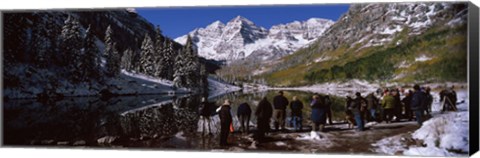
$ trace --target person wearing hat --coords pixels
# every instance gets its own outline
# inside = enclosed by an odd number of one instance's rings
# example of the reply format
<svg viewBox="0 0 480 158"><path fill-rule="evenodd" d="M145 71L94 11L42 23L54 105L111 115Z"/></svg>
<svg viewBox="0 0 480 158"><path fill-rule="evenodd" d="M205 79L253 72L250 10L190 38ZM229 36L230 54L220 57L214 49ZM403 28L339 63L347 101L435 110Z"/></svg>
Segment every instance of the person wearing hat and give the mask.
<svg viewBox="0 0 480 158"><path fill-rule="evenodd" d="M220 146L225 146L228 144L227 141L228 135L230 131L230 125L232 122L232 116L230 112L231 107L230 106L230 102L228 99L224 101L224 103L217 110L219 114L221 127L220 136Z"/></svg>
<svg viewBox="0 0 480 158"><path fill-rule="evenodd" d="M287 107L289 102L287 98L284 96L283 95L283 91L279 91L277 96L275 96L273 101L274 107L273 116L274 114L274 122L275 130L278 131L280 125L281 130L285 130L286 108Z"/></svg>

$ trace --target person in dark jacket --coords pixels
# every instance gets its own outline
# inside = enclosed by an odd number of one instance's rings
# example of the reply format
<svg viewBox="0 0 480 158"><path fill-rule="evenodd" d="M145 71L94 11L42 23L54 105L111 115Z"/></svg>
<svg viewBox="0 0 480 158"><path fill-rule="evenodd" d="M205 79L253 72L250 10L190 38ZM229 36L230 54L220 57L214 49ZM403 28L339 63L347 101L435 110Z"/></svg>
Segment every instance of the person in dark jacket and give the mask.
<svg viewBox="0 0 480 158"><path fill-rule="evenodd" d="M297 131L301 131L303 126L302 125L303 118L302 114L303 104L300 100L297 99L297 96L294 96L292 101L290 104L291 113L291 117L293 121L293 125L295 130Z"/></svg>
<svg viewBox="0 0 480 158"><path fill-rule="evenodd" d="M402 116L403 111L402 109L402 105L400 97L400 92L398 88L395 88L395 89L391 91L392 95L394 98L394 110L393 112L395 116L395 121L399 122Z"/></svg>
<svg viewBox="0 0 480 158"><path fill-rule="evenodd" d="M420 86L416 84L413 88L414 88L414 92L412 96L411 105L410 103L411 109L415 115L416 120L419 125L422 125L423 121L423 105L425 104L426 100L426 95L425 93L421 91Z"/></svg>
<svg viewBox="0 0 480 158"><path fill-rule="evenodd" d="M376 119L376 113L378 105L378 100L376 96L375 96L373 92L372 92L365 98L367 102L367 111L368 109L367 120L370 121L375 121Z"/></svg>
<svg viewBox="0 0 480 158"><path fill-rule="evenodd" d="M230 125L232 122L232 118L230 110L231 110L230 103L230 101L226 99L222 106L221 105L218 112L219 114L221 127L220 136L220 146L224 146L228 145L227 141L228 135L230 131Z"/></svg>
<svg viewBox="0 0 480 158"><path fill-rule="evenodd" d="M326 114L327 120L330 126L331 125L333 124L332 121L332 113L331 106L332 102L329 96L327 94L324 98L324 102L326 107Z"/></svg>
<svg viewBox="0 0 480 158"><path fill-rule="evenodd" d="M275 95L273 102L274 106L273 116L274 114L274 122L275 130L278 131L280 125L281 130L285 130L286 109L286 106L287 108L289 102L287 98L284 96L283 95L283 91L279 91L279 93L276 97Z"/></svg>
<svg viewBox="0 0 480 158"><path fill-rule="evenodd" d="M410 106L411 102L413 93L413 91L409 90L405 95L405 96L402 100L402 102L405 108L405 113L404 118L408 119L410 122L413 118L413 114L411 108L411 104Z"/></svg>
<svg viewBox="0 0 480 158"><path fill-rule="evenodd" d="M454 90L454 86L450 87L452 88L447 88L445 85L445 89L441 91L439 95L440 95L440 101L442 105L442 112L447 111L455 111L457 110L456 106L457 98L456 92Z"/></svg>
<svg viewBox="0 0 480 158"><path fill-rule="evenodd" d="M244 133L249 133L249 125L251 113L252 112L250 107L248 103L245 102L245 103L240 104L237 110L237 116L241 124L241 131Z"/></svg>
<svg viewBox="0 0 480 158"><path fill-rule="evenodd" d="M211 124L211 120L210 117L212 114L212 110L213 106L207 101L205 97L202 97L202 99L199 107L199 111L200 117L202 120L202 135L204 135L206 130L205 125L208 126L208 134L210 135L212 134L210 124Z"/></svg>
<svg viewBox="0 0 480 158"><path fill-rule="evenodd" d="M364 124L363 117L362 113L366 111L366 109L367 101L361 95L361 93L357 92L355 93L356 97L353 101L353 105L351 108L352 111L354 115L357 126L357 131L364 131Z"/></svg>
<svg viewBox="0 0 480 158"><path fill-rule="evenodd" d="M259 141L263 141L264 137L265 137L265 133L269 132L270 128L270 120L272 116L272 110L273 112L272 106L265 96L259 103L256 109L255 114L255 115L257 119L257 130L254 138Z"/></svg>
<svg viewBox="0 0 480 158"><path fill-rule="evenodd" d="M324 104L323 100L321 99L319 95L314 95L310 104L312 113L311 111L312 130L315 131L324 131L324 127L326 122L326 107Z"/></svg>
<svg viewBox="0 0 480 158"><path fill-rule="evenodd" d="M426 106L424 108L425 112L427 116L430 116L432 104L433 102L433 97L430 92L431 91L430 87L426 87L425 89L426 97Z"/></svg>

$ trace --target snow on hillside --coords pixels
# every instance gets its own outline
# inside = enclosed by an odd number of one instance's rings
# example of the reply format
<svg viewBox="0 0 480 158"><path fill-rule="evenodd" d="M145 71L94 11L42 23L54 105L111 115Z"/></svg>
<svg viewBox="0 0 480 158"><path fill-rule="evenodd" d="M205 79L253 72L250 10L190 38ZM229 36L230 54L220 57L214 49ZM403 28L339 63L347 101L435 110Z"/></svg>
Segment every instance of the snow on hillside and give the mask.
<svg viewBox="0 0 480 158"><path fill-rule="evenodd" d="M173 88L173 83L170 81L156 78L141 74L132 73L122 70L121 76L117 79L110 80L111 84L120 86L126 88L116 91L112 91L122 94L157 94L166 93L170 94L179 93L187 93L190 91L184 88L180 88L175 91Z"/></svg>
<svg viewBox="0 0 480 158"><path fill-rule="evenodd" d="M19 72L15 75L21 78L26 78L25 76L29 74L33 74L28 81L26 79L21 87L11 88L4 88L4 95L12 99L33 98L37 97L37 95L43 92L50 87L56 87L53 88L55 92L67 97L82 96L91 96L98 95L102 89L108 89L110 92L121 95L146 94L164 94L185 93L189 93L189 90L184 88L180 88L175 91L173 90L171 81L168 81L154 78L140 74L130 73L123 70L118 78L109 79L103 84L96 82L89 83L85 82L74 84L68 82L64 79L60 79L53 85L49 82L42 82L45 81L50 81L45 78L50 78L56 74L50 71L29 69L24 66L18 66L14 72ZM30 71L34 71L36 73L30 73Z"/></svg>
<svg viewBox="0 0 480 158"><path fill-rule="evenodd" d="M417 156L465 156L469 151L469 111L468 94L467 90L464 89L457 92L457 96L458 100L457 104L458 111L441 113L442 108L439 99L438 92L432 94L434 97L434 102L432 106L432 110L433 118L430 119L424 122L422 126L411 135L413 139L420 140L422 141L424 146L416 146L418 145L407 146L404 142L405 136L396 136L383 139L373 145L378 147L375 151L377 152L392 155L399 152L403 152L404 155Z"/></svg>

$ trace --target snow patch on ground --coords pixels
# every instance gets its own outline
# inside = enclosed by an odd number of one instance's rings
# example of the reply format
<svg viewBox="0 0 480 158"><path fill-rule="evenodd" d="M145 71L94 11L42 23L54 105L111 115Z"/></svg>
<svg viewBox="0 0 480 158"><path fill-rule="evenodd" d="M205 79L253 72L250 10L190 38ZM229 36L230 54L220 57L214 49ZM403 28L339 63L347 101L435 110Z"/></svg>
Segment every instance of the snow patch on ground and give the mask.
<svg viewBox="0 0 480 158"><path fill-rule="evenodd" d="M279 141L274 143L276 144L274 145L279 146L286 146L287 144L285 142Z"/></svg>
<svg viewBox="0 0 480 158"><path fill-rule="evenodd" d="M302 134L297 138L295 139L300 140L307 140L314 141L327 140L326 135L324 133L312 131L310 133L306 133Z"/></svg>
<svg viewBox="0 0 480 158"><path fill-rule="evenodd" d="M419 129L412 135L414 139L422 140L427 147L413 147L403 153L406 155L425 155L425 151L446 151L446 153L441 152L444 155L435 155L438 156L451 156L456 154L451 151L458 151L468 153L469 149L469 138L468 134L469 126L468 111L461 112L450 112L431 119L425 122L420 129ZM446 154L451 152L451 154Z"/></svg>
<svg viewBox="0 0 480 158"><path fill-rule="evenodd" d="M331 59L331 57L322 57L315 59L315 63L326 61Z"/></svg>
<svg viewBox="0 0 480 158"><path fill-rule="evenodd" d="M457 92L458 103L457 104L458 111L441 113L442 108L439 99L438 93L432 93L434 100L432 107L433 118L430 119L424 122L422 126L411 135L412 138L423 142L423 146L414 145L408 147L405 142L406 135L399 135L383 139L372 145L377 148L373 150L376 152L383 153L392 155L403 151L403 155L420 156L464 156L468 155L469 149L469 129L468 94L467 90L461 90Z"/></svg>
<svg viewBox="0 0 480 158"><path fill-rule="evenodd" d="M405 135L401 134L395 136L386 138L379 141L371 145L377 148L374 149L375 152L382 153L390 155L393 155L399 152L400 151L404 151L408 149L408 146L403 142L405 139Z"/></svg>
<svg viewBox="0 0 480 158"><path fill-rule="evenodd" d="M416 58L415 59L416 62L422 62L427 61L432 59L432 58L425 56L427 55L423 55L421 56L420 56Z"/></svg>

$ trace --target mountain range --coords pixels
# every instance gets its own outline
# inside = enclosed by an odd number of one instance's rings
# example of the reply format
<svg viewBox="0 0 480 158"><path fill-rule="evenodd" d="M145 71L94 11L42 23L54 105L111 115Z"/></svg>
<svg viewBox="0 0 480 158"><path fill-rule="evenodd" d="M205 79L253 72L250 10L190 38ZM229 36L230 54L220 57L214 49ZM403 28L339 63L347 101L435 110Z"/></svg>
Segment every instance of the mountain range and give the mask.
<svg viewBox="0 0 480 158"><path fill-rule="evenodd" d="M300 48L314 41L329 27L334 23L332 20L317 18L311 18L305 21L296 21L285 24L274 25L268 30L241 16L237 16L225 24L219 21L214 22L204 28L198 28L174 40L180 43L185 43L187 36L191 36L198 49L199 55L208 59L234 61L241 59L251 59L270 60L279 58L290 54Z"/></svg>
<svg viewBox="0 0 480 158"><path fill-rule="evenodd" d="M351 5L347 13L341 16L338 21L326 30L316 41L273 63L256 70L264 78L271 84L285 86L312 84L324 82L341 81L355 79L362 79L377 82L434 82L457 81L462 82L466 81L467 67L467 22L468 4L460 2L450 3L385 3L355 4Z"/></svg>

